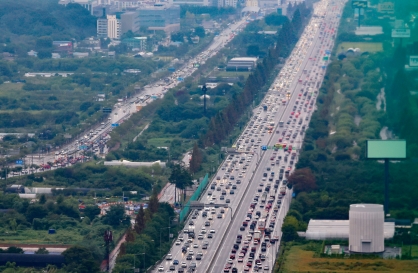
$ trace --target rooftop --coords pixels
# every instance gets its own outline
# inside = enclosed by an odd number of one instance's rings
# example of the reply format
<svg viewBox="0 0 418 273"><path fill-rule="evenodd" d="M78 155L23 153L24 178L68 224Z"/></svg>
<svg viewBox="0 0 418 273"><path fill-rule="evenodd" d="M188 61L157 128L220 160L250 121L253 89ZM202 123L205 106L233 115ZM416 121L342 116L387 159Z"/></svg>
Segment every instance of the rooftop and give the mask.
<svg viewBox="0 0 418 273"><path fill-rule="evenodd" d="M349 239L349 220L315 220L311 219L309 222L307 231L306 232L306 239L314 240L333 239ZM395 230L395 223L391 222L384 222L384 238L387 239L393 238Z"/></svg>

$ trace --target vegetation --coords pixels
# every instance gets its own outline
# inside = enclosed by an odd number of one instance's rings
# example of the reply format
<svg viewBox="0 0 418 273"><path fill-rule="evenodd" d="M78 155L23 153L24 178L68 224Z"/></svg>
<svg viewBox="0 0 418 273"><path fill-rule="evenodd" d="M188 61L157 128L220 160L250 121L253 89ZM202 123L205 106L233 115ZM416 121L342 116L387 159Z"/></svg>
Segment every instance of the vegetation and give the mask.
<svg viewBox="0 0 418 273"><path fill-rule="evenodd" d="M339 259L331 257L316 257L317 253L314 249L320 248L320 243L309 242L309 244L297 245L291 246L288 251L285 252L285 262L281 272L285 273L296 272L351 272L349 273L358 272L364 273L379 272L414 272L418 270L418 264L414 261L386 260L378 259L374 259L366 256L362 258L357 257L354 259L347 258L343 259Z"/></svg>
<svg viewBox="0 0 418 273"><path fill-rule="evenodd" d="M26 56L28 51L40 45L36 38L48 36L54 40L67 41L72 39L81 40L85 38L96 34L96 18L90 14L90 12L78 4L59 5L58 1L50 0L45 1L41 0L23 0L18 2L10 0L5 0L0 2L0 27L2 30L0 34L0 42L4 43L0 48L0 52L5 52L14 53L21 57ZM40 50L46 50L50 55L51 50L44 47Z"/></svg>
<svg viewBox="0 0 418 273"><path fill-rule="evenodd" d="M163 257L162 256L170 249L172 243L172 239L169 239L169 233L174 233L174 239L181 227L172 226L171 219L175 218L174 210L166 203L162 203L152 209L139 211L136 218L135 232L129 230L126 239L126 241L121 248L121 253L118 257L116 265L113 271L117 273L121 273L127 270L132 270L132 268L147 268ZM156 204L158 205L158 200Z"/></svg>
<svg viewBox="0 0 418 273"><path fill-rule="evenodd" d="M349 205L357 203L372 203L383 204L384 194L384 172L382 163L365 159L365 143L367 139L391 138L390 131L387 137L382 127L387 126L393 131L396 138L405 138L407 142L407 159L400 162L390 164L390 213L392 218L413 220L418 214L415 201L417 182L415 178L418 174L416 168L417 142L413 135L418 128L415 117L417 104L416 98L410 91L416 89L416 84L413 80L417 75L413 72L407 72L403 69L408 51L399 46L395 48L390 47L383 52L370 53L365 55L345 58L331 62L328 66L323 84L318 93L317 103L318 109L313 113L295 171L289 178L289 186L294 188L296 194L282 228L284 242L304 242L298 237L296 232L306 230L309 219L328 219L343 220L348 219ZM280 272L316 271L327 272L362 272L377 271L414 272L416 264L391 261L371 262L367 261L345 262L332 262L328 259L313 259L312 254L303 250L298 246L293 246L289 254L279 262L286 261ZM390 243L396 246L409 245L417 244L416 230L408 231L400 228ZM403 258L410 259L415 255L413 251L405 251ZM383 90L386 94L386 101L378 99ZM296 256L306 262L297 264L293 261ZM347 24L341 24L340 30L348 29Z"/></svg>

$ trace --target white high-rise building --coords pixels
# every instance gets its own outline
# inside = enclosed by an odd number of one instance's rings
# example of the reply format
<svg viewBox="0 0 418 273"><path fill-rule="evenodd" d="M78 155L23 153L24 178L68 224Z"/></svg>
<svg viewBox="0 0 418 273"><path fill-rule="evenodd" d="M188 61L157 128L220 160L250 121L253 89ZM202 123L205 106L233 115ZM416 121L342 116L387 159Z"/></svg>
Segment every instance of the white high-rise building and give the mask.
<svg viewBox="0 0 418 273"><path fill-rule="evenodd" d="M116 15L107 15L108 27L108 37L112 39L120 39L121 35L121 24L120 19L117 18Z"/></svg>

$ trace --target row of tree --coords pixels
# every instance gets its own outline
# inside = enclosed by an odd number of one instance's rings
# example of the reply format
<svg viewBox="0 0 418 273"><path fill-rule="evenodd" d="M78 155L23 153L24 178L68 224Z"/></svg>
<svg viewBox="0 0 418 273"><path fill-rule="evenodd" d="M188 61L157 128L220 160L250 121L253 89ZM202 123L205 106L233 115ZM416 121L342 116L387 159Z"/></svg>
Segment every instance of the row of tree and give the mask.
<svg viewBox="0 0 418 273"><path fill-rule="evenodd" d="M266 83L274 68L279 62L279 57L286 57L295 43L302 27L302 18L299 8L294 13L292 21L288 21L284 23L279 33L276 46L269 49L268 56L261 61L247 79L242 92L234 96L230 104L211 118L207 132L201 136L200 143L204 146L211 146L214 144L218 144L228 136L245 110L254 100L262 88ZM307 14L308 10L304 9L304 18Z"/></svg>

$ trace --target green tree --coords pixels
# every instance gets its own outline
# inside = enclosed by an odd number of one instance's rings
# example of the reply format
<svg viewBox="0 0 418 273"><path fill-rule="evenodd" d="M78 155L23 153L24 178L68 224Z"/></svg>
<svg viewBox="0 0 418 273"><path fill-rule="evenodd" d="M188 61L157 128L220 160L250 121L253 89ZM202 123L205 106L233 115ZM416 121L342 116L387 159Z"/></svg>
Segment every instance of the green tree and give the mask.
<svg viewBox="0 0 418 273"><path fill-rule="evenodd" d="M257 56L259 54L260 50L258 45L249 45L247 48L247 55L250 56Z"/></svg>
<svg viewBox="0 0 418 273"><path fill-rule="evenodd" d="M44 206L37 204L29 206L26 212L26 217L28 222L32 223L33 219L38 218L42 219L43 218L48 214L47 210L44 207Z"/></svg>
<svg viewBox="0 0 418 273"><path fill-rule="evenodd" d="M93 253L88 249L84 247L80 246L73 246L62 253L65 258L66 265L65 270L70 273L92 273L99 272L99 266L98 262L94 258Z"/></svg>
<svg viewBox="0 0 418 273"><path fill-rule="evenodd" d="M286 216L283 223L282 228L282 239L284 242L288 242L294 240L298 238L297 231L299 227L298 220L293 216Z"/></svg>
<svg viewBox="0 0 418 273"><path fill-rule="evenodd" d="M104 220L105 223L115 227L120 225L125 218L125 209L123 205L118 205L114 206L111 206L109 211L107 212L105 217Z"/></svg>
<svg viewBox="0 0 418 273"><path fill-rule="evenodd" d="M95 206L86 206L83 212L84 212L84 215L88 217L91 221L92 220L99 214L100 214L100 208L98 206L94 205Z"/></svg>
<svg viewBox="0 0 418 273"><path fill-rule="evenodd" d="M199 26L195 28L194 31L195 35L201 38L204 38L205 36L205 29L201 26Z"/></svg>
<svg viewBox="0 0 418 273"><path fill-rule="evenodd" d="M36 252L35 250L35 254L49 254L49 252L46 248L42 247L43 248L39 248Z"/></svg>
<svg viewBox="0 0 418 273"><path fill-rule="evenodd" d="M43 204L42 205L46 203L46 198L45 194L43 194L40 196L39 203L39 204Z"/></svg>
<svg viewBox="0 0 418 273"><path fill-rule="evenodd" d="M171 173L169 179L170 183L175 185L175 203L176 201L176 195L177 197L176 190L178 189L185 190L186 188L187 187L192 185L193 184L192 179L192 177L188 171L184 167L184 166L177 164L175 164L171 169Z"/></svg>

